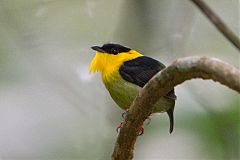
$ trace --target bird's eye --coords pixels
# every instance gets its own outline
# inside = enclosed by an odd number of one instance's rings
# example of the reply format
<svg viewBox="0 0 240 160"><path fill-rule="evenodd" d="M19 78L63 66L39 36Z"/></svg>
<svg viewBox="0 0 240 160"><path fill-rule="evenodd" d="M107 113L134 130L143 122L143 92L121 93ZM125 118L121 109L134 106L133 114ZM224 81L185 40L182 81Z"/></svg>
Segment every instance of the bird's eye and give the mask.
<svg viewBox="0 0 240 160"><path fill-rule="evenodd" d="M114 48L112 48L111 51L113 54L118 54L118 50Z"/></svg>

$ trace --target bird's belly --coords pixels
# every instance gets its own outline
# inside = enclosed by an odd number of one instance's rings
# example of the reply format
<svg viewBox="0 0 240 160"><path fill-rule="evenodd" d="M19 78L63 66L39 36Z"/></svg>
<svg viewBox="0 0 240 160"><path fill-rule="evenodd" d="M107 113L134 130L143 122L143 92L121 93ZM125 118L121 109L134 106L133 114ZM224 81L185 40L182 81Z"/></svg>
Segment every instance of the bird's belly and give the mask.
<svg viewBox="0 0 240 160"><path fill-rule="evenodd" d="M132 83L126 81L122 79L116 79L110 83L105 83L105 85L109 92L112 98L117 104L119 107L125 110L129 108L141 88L141 87L138 86ZM164 112L170 108L174 107L175 103L175 101L171 99L165 97L161 97L157 102L155 105L154 113L160 112Z"/></svg>
<svg viewBox="0 0 240 160"><path fill-rule="evenodd" d="M105 85L109 92L112 98L117 104L119 107L125 110L129 108L134 99L137 95L140 89L140 87L134 84L128 82L122 79L116 79L110 83L105 83Z"/></svg>

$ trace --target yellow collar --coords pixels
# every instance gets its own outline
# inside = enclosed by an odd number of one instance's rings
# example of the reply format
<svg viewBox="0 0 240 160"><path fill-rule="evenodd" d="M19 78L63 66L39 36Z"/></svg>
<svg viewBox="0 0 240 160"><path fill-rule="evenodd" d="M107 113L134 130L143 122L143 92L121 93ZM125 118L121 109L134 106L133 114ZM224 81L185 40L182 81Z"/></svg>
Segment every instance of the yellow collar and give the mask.
<svg viewBox="0 0 240 160"><path fill-rule="evenodd" d="M90 73L99 72L101 72L101 74L103 82L110 82L116 78L119 74L119 72L118 72L121 65L125 62L136 58L143 55L134 50L129 50L131 51L127 52L120 53L116 55L106 53L96 52L96 54L94 58L91 63L90 68Z"/></svg>

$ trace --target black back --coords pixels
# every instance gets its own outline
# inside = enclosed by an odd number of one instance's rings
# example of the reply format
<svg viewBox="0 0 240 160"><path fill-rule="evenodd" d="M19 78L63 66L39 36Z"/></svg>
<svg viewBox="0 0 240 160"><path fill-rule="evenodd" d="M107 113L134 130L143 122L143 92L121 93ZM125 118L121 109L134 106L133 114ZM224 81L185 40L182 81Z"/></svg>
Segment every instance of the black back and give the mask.
<svg viewBox="0 0 240 160"><path fill-rule="evenodd" d="M142 87L157 73L165 67L163 64L156 60L146 56L141 56L137 58L126 62L120 67L119 71L122 78L141 87Z"/></svg>
<svg viewBox="0 0 240 160"><path fill-rule="evenodd" d="M122 78L127 81L135 84L141 87L142 87L157 73L164 68L165 68L165 65L158 61L152 58L145 56L141 56L137 58L129 61L127 61L120 67L119 71ZM175 93L174 95L174 90L171 90L166 96L170 98L175 100L176 98Z"/></svg>

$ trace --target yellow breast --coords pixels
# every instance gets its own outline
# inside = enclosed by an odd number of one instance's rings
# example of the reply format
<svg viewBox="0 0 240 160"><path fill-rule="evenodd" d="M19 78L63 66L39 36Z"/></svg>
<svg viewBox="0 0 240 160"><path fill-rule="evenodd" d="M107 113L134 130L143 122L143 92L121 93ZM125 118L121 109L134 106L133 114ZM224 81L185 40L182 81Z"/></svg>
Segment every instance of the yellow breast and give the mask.
<svg viewBox="0 0 240 160"><path fill-rule="evenodd" d="M116 55L106 53L96 52L96 54L94 58L91 63L90 68L90 73L99 72L101 73L102 79L104 83L106 83L110 82L115 79L119 77L119 72L118 72L121 65L125 62L136 58L140 56L142 56L143 55L134 50L129 50L131 51L127 52L120 53Z"/></svg>

